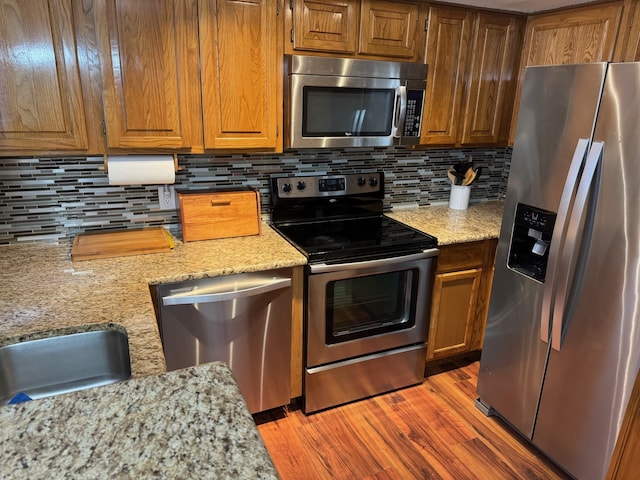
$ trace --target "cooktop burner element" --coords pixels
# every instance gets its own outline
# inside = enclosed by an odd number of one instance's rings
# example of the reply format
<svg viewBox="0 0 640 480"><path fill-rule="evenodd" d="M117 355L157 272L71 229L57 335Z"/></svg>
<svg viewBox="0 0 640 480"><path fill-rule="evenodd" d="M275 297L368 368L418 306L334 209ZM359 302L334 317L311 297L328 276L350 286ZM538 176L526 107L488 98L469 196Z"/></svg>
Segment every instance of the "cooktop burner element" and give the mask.
<svg viewBox="0 0 640 480"><path fill-rule="evenodd" d="M272 190L272 224L277 231L307 256L309 262L326 262L399 255L420 251L437 246L437 239L414 229L383 215L384 179L382 172L358 174L281 177L273 177L271 182Z"/></svg>

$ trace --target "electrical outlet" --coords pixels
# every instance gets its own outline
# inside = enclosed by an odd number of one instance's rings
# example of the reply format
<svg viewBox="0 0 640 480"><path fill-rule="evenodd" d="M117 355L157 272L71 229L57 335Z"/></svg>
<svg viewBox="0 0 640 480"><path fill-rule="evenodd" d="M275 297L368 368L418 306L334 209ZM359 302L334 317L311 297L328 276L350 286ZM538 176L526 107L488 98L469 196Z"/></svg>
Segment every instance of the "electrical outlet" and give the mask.
<svg viewBox="0 0 640 480"><path fill-rule="evenodd" d="M176 210L175 187L172 185L163 185L158 187L159 207L160 210Z"/></svg>

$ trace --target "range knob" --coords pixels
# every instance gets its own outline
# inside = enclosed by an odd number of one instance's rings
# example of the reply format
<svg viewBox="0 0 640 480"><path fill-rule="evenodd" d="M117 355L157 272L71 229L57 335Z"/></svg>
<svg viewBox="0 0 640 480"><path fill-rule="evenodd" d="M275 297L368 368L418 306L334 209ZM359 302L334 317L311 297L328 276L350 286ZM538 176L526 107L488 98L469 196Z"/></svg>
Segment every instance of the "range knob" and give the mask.
<svg viewBox="0 0 640 480"><path fill-rule="evenodd" d="M358 186L363 187L366 185L366 178L362 177L359 177L357 180L357 182Z"/></svg>
<svg viewBox="0 0 640 480"><path fill-rule="evenodd" d="M376 187L378 183L378 182L377 178L373 177L369 179L369 185L372 187Z"/></svg>
<svg viewBox="0 0 640 480"><path fill-rule="evenodd" d="M298 181L297 184L297 189L301 191L305 189L306 187L306 183L303 181Z"/></svg>
<svg viewBox="0 0 640 480"><path fill-rule="evenodd" d="M286 183L282 185L282 189L284 193L290 193L292 189L292 188L291 184L287 183Z"/></svg>

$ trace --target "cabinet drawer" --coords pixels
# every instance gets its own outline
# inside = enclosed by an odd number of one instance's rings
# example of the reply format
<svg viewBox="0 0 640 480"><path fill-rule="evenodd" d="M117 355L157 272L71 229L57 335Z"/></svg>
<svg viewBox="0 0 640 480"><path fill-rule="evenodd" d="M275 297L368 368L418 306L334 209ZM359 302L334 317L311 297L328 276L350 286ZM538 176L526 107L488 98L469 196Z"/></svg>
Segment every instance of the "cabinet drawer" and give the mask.
<svg viewBox="0 0 640 480"><path fill-rule="evenodd" d="M189 193L178 193L183 237L184 242L192 241L254 235L260 234L260 210L259 191L229 191L225 192Z"/></svg>
<svg viewBox="0 0 640 480"><path fill-rule="evenodd" d="M440 247L440 253L438 259L437 273L439 273L456 270L462 270L476 267L480 267L484 265L485 257L485 241L451 245L445 245Z"/></svg>

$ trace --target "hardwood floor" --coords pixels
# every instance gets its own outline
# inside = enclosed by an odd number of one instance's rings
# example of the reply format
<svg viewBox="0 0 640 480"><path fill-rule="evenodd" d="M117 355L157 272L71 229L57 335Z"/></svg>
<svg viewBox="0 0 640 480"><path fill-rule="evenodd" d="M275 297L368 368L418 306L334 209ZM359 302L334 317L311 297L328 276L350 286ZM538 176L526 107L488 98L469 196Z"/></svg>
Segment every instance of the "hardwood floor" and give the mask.
<svg viewBox="0 0 640 480"><path fill-rule="evenodd" d="M259 431L282 480L346 479L369 480L444 479L456 480L473 479L491 480L508 479L568 479L563 473L498 419L485 417L474 405L479 361L459 361L442 366L429 373L423 384L367 399L307 416L298 409L287 411L275 410L255 416Z"/></svg>

